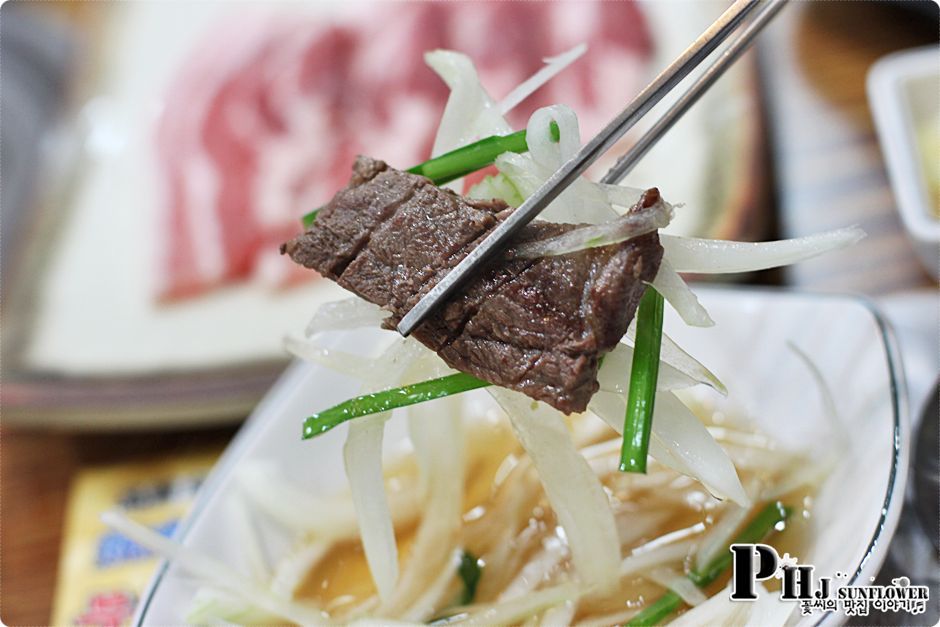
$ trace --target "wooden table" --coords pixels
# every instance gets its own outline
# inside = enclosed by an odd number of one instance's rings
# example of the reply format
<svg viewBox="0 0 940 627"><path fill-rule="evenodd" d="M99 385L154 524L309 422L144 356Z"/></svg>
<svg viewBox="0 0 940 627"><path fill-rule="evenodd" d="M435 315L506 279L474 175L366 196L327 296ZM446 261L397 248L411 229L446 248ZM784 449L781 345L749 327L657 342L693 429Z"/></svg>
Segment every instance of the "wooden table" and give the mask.
<svg viewBox="0 0 940 627"><path fill-rule="evenodd" d="M873 133L864 90L865 73L875 58L894 50L937 41L936 21L875 2L796 2L769 34L762 55L775 135L781 231L785 234L858 222L873 234L866 247L835 260L822 261L789 277L796 284L876 293L891 289L934 285L917 264L899 225ZM6 625L44 625L49 621L54 590L64 508L71 477L80 469L97 464L128 461L223 444L233 435L235 427L194 432L99 435L0 430L0 498L2 505L0 580L0 616Z"/></svg>
<svg viewBox="0 0 940 627"><path fill-rule="evenodd" d="M226 445L238 427L233 426L181 433L147 432L116 434L76 434L0 428L0 545L2 552L0 563L0 617L5 625L46 625L50 621L60 547L63 521L71 480L77 471L94 466L132 462L206 450L216 450Z"/></svg>

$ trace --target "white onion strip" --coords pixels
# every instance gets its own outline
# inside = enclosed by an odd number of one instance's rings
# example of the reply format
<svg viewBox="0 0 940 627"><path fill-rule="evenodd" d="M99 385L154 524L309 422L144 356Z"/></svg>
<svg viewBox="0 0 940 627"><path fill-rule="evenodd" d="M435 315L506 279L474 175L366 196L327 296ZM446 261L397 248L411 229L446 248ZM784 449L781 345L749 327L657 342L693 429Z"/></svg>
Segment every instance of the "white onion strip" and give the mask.
<svg viewBox="0 0 940 627"><path fill-rule="evenodd" d="M615 393L626 393L632 373L632 364L634 349L626 344L620 343L611 351L604 356L604 360L598 372L598 379L600 390ZM676 368L667 362L661 360L657 382L657 389L661 391L689 388L699 383L705 383Z"/></svg>
<svg viewBox="0 0 940 627"><path fill-rule="evenodd" d="M384 601L391 600L397 584L399 572L398 552L393 523L385 491L382 467L382 445L384 426L391 413L382 413L364 417L351 423L343 451L345 468L358 520L363 547L368 566L380 598Z"/></svg>
<svg viewBox="0 0 940 627"><path fill-rule="evenodd" d="M741 484L734 466L728 455L694 414L671 392L658 392L656 396L649 453L666 466L700 481L711 493L720 498L728 498L741 505L748 506L750 502ZM626 405L625 396L598 392L590 402L589 409L614 429L617 433L622 434Z"/></svg>
<svg viewBox="0 0 940 627"><path fill-rule="evenodd" d="M278 563L275 574L270 584L270 588L273 594L285 599L292 599L305 578L321 560L325 557L332 546L331 542L315 541L303 545L286 556Z"/></svg>
<svg viewBox="0 0 940 627"><path fill-rule="evenodd" d="M265 589L259 587L249 579L236 572L229 566L209 556L188 548L127 517L123 512L112 510L101 513L101 520L108 526L141 545L148 548L172 561L177 566L196 576L240 597L252 605L275 615L303 625L326 625L328 616L316 609L297 602L281 599Z"/></svg>
<svg viewBox="0 0 940 627"><path fill-rule="evenodd" d="M558 236L539 241L524 244L515 249L515 256L521 258L533 258L560 255L581 250L615 244L666 227L672 219L672 207L660 199L650 207L630 211L615 219L599 224L580 227Z"/></svg>
<svg viewBox="0 0 940 627"><path fill-rule="evenodd" d="M402 614L401 619L412 624L425 625L436 614L436 608L447 602L445 596L451 589L451 583L456 578L462 555L462 551L458 549L451 554L448 564L426 588L418 599L406 610Z"/></svg>
<svg viewBox="0 0 940 627"><path fill-rule="evenodd" d="M711 493L720 498L728 498L742 506L750 506L750 501L741 483L734 466L727 454L715 440L698 418L673 393L657 393L656 397L650 451L654 456L666 465L671 465L668 461L675 460L679 464L671 466L680 472L698 478Z"/></svg>
<svg viewBox="0 0 940 627"><path fill-rule="evenodd" d="M709 529L703 537L695 556L695 565L697 569L701 570L723 551L727 551L734 534L743 523L751 512L751 508L742 507L733 503L728 505L720 520Z"/></svg>
<svg viewBox="0 0 940 627"><path fill-rule="evenodd" d="M543 549L527 561L516 576L499 595L497 601L502 602L521 597L531 592L550 577L550 573L568 556L568 549L559 538L551 536L544 543Z"/></svg>
<svg viewBox="0 0 940 627"><path fill-rule="evenodd" d="M689 605L694 607L705 602L707 598L703 592L687 577L674 568L668 567L660 567L652 570L646 575L649 579L674 592L678 595Z"/></svg>
<svg viewBox="0 0 940 627"><path fill-rule="evenodd" d="M531 196L562 164L566 158L572 156L581 142L576 113L562 104L537 110L530 118L526 132L529 152L525 154L506 152L496 158L495 163L501 174L507 178L522 197ZM616 218L619 214L612 208L606 188L589 181L583 177L579 177L554 200L540 215L540 219L553 222L597 224ZM556 143L550 136L550 126L553 121L558 125L559 139Z"/></svg>
<svg viewBox="0 0 940 627"><path fill-rule="evenodd" d="M496 104L481 84L475 67L471 59L466 55L448 50L434 50L424 54L425 62L442 78L451 91L446 104L432 150L432 156L437 156L473 142L484 136L510 133L512 129L502 117Z"/></svg>
<svg viewBox="0 0 940 627"><path fill-rule="evenodd" d="M499 388L486 388L508 414L516 436L532 460L550 502L567 537L574 565L580 579L594 593L610 592L618 586L619 539L613 514L605 491L589 465L574 446L561 413L542 403L536 403L524 395Z"/></svg>
<svg viewBox="0 0 940 627"><path fill-rule="evenodd" d="M410 557L394 595L380 606L378 613L383 616L400 616L422 595L441 572L454 572L449 558L456 547L462 520L464 477L464 460L462 427L459 399L447 398L432 404L420 404L409 409L409 430L421 474L421 483L426 487L422 518L412 545Z"/></svg>
<svg viewBox="0 0 940 627"><path fill-rule="evenodd" d="M626 209L632 208L641 198L646 190L621 185L603 184L597 184L606 194L610 204ZM674 208L676 205L669 205Z"/></svg>
<svg viewBox="0 0 940 627"><path fill-rule="evenodd" d="M748 625L752 610L752 603L730 601L730 585L711 597L705 602L692 608L669 623L671 627L700 627L704 625ZM771 596L764 590L762 585L758 582L758 599ZM761 627L770 627L769 625L757 624Z"/></svg>
<svg viewBox="0 0 940 627"><path fill-rule="evenodd" d="M305 334L307 338L326 331L348 330L366 327L379 327L388 313L377 306L359 297L353 297L345 299L326 303L319 306L305 329Z"/></svg>
<svg viewBox="0 0 940 627"><path fill-rule="evenodd" d="M582 595L576 582L566 582L556 586L536 591L528 595L501 603L491 604L472 614L464 621L452 621L456 624L488 626L497 625L516 624L548 607L554 606L564 602L577 600Z"/></svg>
<svg viewBox="0 0 940 627"><path fill-rule="evenodd" d="M796 263L856 243L865 237L866 233L860 227L848 227L798 238L758 243L691 238L662 234L661 241L666 257L677 272L712 273L730 273L754 271Z"/></svg>
<svg viewBox="0 0 940 627"><path fill-rule="evenodd" d="M350 498L332 497L319 497L293 484L278 472L272 464L254 462L238 467L235 478L250 503L295 534L308 534L319 539L336 541L355 538L360 531L354 508ZM407 525L416 518L419 512L420 501L417 490L410 488L406 490L390 492L388 496L392 519L396 526Z"/></svg>
<svg viewBox="0 0 940 627"><path fill-rule="evenodd" d="M677 312L687 325L699 327L709 327L715 324L696 296L684 281L672 267L664 256L652 285L670 304Z"/></svg>
<svg viewBox="0 0 940 627"><path fill-rule="evenodd" d="M573 624L573 620L578 608L578 604L576 600L569 600L545 610L540 623L540 627L566 627Z"/></svg>
<svg viewBox="0 0 940 627"><path fill-rule="evenodd" d="M680 562L688 556L692 549L693 543L689 540L669 544L645 551L643 547L638 547L629 556L622 560L620 567L620 575L625 576L643 573L653 568L672 563Z"/></svg>
<svg viewBox="0 0 940 627"><path fill-rule="evenodd" d="M556 56L543 59L545 66L517 86L499 102L499 110L501 114L505 115L537 90L579 58L587 51L587 44L581 43L567 51Z"/></svg>
<svg viewBox="0 0 940 627"><path fill-rule="evenodd" d="M670 337L664 331L660 349L661 363L666 363L700 383L707 385L727 397L727 387L709 369L682 348ZM635 342L636 326L635 318L628 328L626 336L629 340Z"/></svg>
<svg viewBox="0 0 940 627"><path fill-rule="evenodd" d="M358 519L365 557L382 603L389 603L394 596L399 574L398 551L390 508L385 489L382 465L382 443L385 424L392 412L383 412L351 421L343 451L345 469ZM370 391L381 390L401 383L414 363L428 351L415 340L408 338L396 342L378 359L367 385Z"/></svg>
<svg viewBox="0 0 940 627"><path fill-rule="evenodd" d="M318 364L351 377L361 379L365 378L375 365L373 360L339 350L322 348L312 340L300 338L289 334L283 338L284 348L293 355L303 360Z"/></svg>
<svg viewBox="0 0 940 627"><path fill-rule="evenodd" d="M282 621L283 617L272 614L253 605L240 596L220 589L214 586L201 586L196 591L190 603L185 616L186 625L209 625L223 623L242 625L272 625Z"/></svg>

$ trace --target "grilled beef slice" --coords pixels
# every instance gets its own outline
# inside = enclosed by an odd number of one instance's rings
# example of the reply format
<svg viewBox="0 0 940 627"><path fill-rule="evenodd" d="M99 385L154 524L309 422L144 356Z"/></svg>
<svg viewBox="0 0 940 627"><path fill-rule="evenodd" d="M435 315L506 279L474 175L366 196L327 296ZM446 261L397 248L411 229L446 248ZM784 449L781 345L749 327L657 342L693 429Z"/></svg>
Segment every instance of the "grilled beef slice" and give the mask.
<svg viewBox="0 0 940 627"><path fill-rule="evenodd" d="M648 282L653 280L664 252L655 232L618 244L540 259L514 259L510 248L505 257L492 262L414 332L414 337L439 354L449 366L545 402L566 413L584 411L597 386L598 357L614 347L626 331ZM319 213L311 229L281 246L295 262L316 270L348 290L392 312L384 324L390 329L442 277L513 210L500 200L481 201L465 198L434 185L426 178L393 169L382 162L362 156L356 160L350 182ZM535 221L524 228L513 244L553 237L579 226ZM650 189L639 202L646 208L659 200L658 190Z"/></svg>

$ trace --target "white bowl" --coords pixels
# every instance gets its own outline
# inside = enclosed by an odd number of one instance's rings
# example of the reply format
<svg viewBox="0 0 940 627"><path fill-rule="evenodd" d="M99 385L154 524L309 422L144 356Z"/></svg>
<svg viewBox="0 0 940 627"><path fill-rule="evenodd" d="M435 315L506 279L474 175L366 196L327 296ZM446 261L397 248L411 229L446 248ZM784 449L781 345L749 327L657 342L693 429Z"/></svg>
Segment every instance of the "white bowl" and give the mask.
<svg viewBox="0 0 940 627"><path fill-rule="evenodd" d="M940 277L940 220L936 216L936 209L925 175L915 133L921 124L936 124L940 113L940 64L936 45L890 54L874 64L868 74L867 89L877 132L903 224L926 268L936 278Z"/></svg>
<svg viewBox="0 0 940 627"><path fill-rule="evenodd" d="M718 325L708 330L685 327L671 311L667 311L666 331L693 354L700 357L728 385L730 401L756 419L759 427L790 447L804 448L807 442L826 446L834 437L822 415L819 393L804 364L785 346L788 339L810 355L832 387L845 429L842 438L847 451L818 493L814 507L815 535L799 562L815 564L817 576L843 572L851 574L847 582L865 583L878 572L901 510L906 475L909 439L903 385L893 340L883 320L866 301L851 297L746 289L703 289L697 290ZM314 493L330 494L345 484L341 454L344 431L341 427L312 441L300 441L302 416L356 394L358 382L314 365L297 362L290 366L257 408L206 481L188 518L179 527L175 538L239 569L244 567L226 505L226 495L235 490L234 469L245 462L264 460L277 466L285 476ZM164 563L157 571L137 610L135 625L181 624L196 585L174 565ZM274 552L286 550L291 539L273 527L264 531L266 545ZM385 439L389 447L400 446L405 436L404 420L391 418ZM821 619L817 613L800 624L813 624ZM838 622L841 617L829 612L824 621Z"/></svg>

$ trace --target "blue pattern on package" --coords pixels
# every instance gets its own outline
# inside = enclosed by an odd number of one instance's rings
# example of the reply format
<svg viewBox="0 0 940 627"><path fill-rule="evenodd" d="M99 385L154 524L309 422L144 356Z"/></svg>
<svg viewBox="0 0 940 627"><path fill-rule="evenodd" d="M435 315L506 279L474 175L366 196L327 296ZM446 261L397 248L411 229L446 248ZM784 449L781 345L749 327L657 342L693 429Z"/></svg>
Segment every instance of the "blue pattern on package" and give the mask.
<svg viewBox="0 0 940 627"><path fill-rule="evenodd" d="M145 558L152 556L152 551L136 543L118 532L110 531L100 537L96 557L96 565L103 568L128 561ZM175 519L153 528L155 531L166 537L172 537L179 521Z"/></svg>

